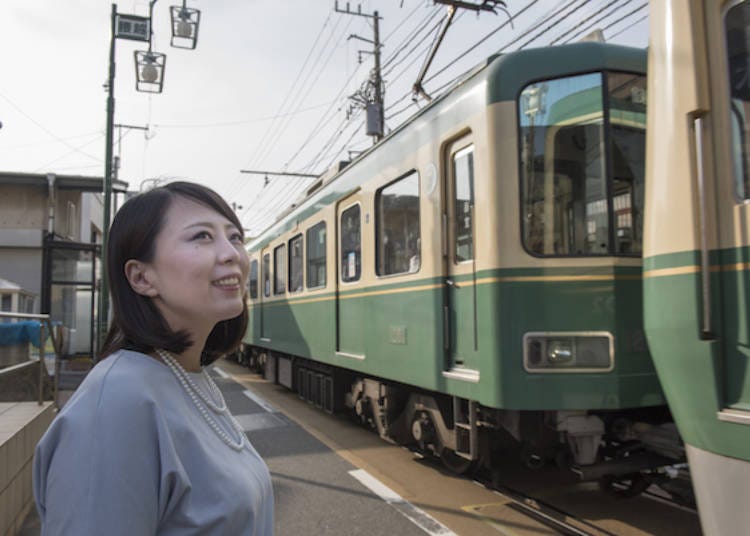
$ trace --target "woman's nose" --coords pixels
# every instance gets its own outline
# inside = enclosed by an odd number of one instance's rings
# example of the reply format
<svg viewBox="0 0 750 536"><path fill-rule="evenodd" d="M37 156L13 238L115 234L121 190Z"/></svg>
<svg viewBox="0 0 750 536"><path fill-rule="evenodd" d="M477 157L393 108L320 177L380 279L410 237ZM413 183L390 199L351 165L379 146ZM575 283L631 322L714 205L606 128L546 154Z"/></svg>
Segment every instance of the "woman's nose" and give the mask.
<svg viewBox="0 0 750 536"><path fill-rule="evenodd" d="M240 257L240 253L237 248L237 246L228 238L224 238L226 239L220 241L218 255L220 262L225 263L235 262L239 262Z"/></svg>

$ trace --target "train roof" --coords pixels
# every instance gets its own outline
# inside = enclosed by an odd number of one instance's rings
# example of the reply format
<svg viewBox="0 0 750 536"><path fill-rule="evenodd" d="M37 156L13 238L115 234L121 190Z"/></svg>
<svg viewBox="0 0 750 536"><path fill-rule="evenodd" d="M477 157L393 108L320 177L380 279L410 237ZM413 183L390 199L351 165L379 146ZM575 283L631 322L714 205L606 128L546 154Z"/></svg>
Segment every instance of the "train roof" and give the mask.
<svg viewBox="0 0 750 536"><path fill-rule="evenodd" d="M440 110L454 109L454 115L480 105L485 106L500 102L516 100L524 87L533 81L608 69L638 73L645 73L647 64L647 50L603 43L584 42L560 46L537 48L493 55L471 70L451 87L425 107L414 114L385 137L331 177L319 181L320 186L309 190L305 198L286 209L276 221L248 244L248 249L256 250L297 225L301 221L338 199L344 198L376 170L376 155L388 150L403 153L403 141L408 142L419 138L420 127L440 114ZM410 131L414 131L412 137L405 134Z"/></svg>

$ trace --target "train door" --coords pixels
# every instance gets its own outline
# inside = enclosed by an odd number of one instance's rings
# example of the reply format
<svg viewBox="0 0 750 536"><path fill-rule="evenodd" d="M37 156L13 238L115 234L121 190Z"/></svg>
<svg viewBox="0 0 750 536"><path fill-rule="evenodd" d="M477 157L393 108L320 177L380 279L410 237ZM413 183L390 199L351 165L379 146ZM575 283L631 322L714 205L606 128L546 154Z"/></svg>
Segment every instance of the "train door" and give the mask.
<svg viewBox="0 0 750 536"><path fill-rule="evenodd" d="M361 194L355 193L337 202L337 252L338 256L336 304L337 327L336 354L357 359L365 359L365 335L366 323L364 298L359 295L362 284L363 222L364 214Z"/></svg>
<svg viewBox="0 0 750 536"><path fill-rule="evenodd" d="M750 311L750 157L750 24L750 1L734 1L726 4L722 20L724 62L710 61L708 67L722 65L721 70L712 74L712 79L722 77L729 90L712 93L717 102L711 107L725 117L726 121L704 122L704 130L721 128L721 132L716 132L714 151L732 151L716 159L715 163L718 197L718 218L722 271L721 292L722 314L711 322L709 329L720 326L719 338L723 340L725 407L719 414L719 419L750 424L750 324L747 316ZM719 48L711 39L707 45Z"/></svg>
<svg viewBox="0 0 750 536"><path fill-rule="evenodd" d="M271 273L271 254L268 248L261 249L261 280L262 282L260 296L259 318L260 328L259 332L261 341L266 342L271 342L271 335L268 330L267 313L268 301L271 295L272 274Z"/></svg>
<svg viewBox="0 0 750 536"><path fill-rule="evenodd" d="M471 374L478 372L478 348L477 315L475 229L474 145L465 138L450 145L448 152L443 184L444 198L444 219L443 232L445 248L445 329L446 367L449 371Z"/></svg>

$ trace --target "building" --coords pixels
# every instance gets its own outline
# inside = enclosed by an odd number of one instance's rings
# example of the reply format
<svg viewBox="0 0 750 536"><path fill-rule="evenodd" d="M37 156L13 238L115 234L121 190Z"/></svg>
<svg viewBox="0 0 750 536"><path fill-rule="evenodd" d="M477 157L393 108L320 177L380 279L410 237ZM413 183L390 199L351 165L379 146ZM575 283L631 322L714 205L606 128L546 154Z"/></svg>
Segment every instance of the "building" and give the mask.
<svg viewBox="0 0 750 536"><path fill-rule="evenodd" d="M0 277L14 282L30 294L38 296L28 312L51 314L53 320L62 323L68 336L64 349L66 354L92 356L98 338L96 316L101 255L100 249L103 215L103 178L71 175L0 172ZM127 184L116 180L113 184L113 193L125 193Z"/></svg>

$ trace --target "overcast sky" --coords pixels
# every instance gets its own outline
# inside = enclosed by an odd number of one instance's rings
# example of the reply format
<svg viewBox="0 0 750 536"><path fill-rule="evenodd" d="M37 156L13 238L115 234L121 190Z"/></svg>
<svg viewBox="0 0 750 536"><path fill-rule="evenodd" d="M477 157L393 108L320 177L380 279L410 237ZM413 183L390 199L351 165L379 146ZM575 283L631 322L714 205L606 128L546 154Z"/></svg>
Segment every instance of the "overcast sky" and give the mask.
<svg viewBox="0 0 750 536"><path fill-rule="evenodd" d="M372 66L372 54L362 54L363 64L358 64L358 50L372 51L372 45L349 35L373 39L372 19L335 13L333 0L188 0L187 6L202 10L197 49L170 48L169 6L180 1L159 1L154 5L154 50L168 54L163 94L136 93L133 51L146 49L148 44L120 39L116 42L115 123L150 127L148 131L122 129L123 139L118 145L115 130L115 152L123 161L119 176L135 190L153 183L152 179L185 178L208 184L236 205L244 225L256 233L308 183L306 179L273 178L267 187L262 177L239 173L244 169L318 173L337 160L349 158L345 150L361 150L372 145L361 124L365 114L354 108L347 122L348 98L364 83ZM104 175L106 107L105 84L109 53L111 3L104 0L1 0L0 5L0 122L0 171ZM558 44L601 28L609 42L646 47L648 27L646 0L507 0L508 9L514 16L514 28L505 25L467 54L468 49L509 20L505 13L459 11L427 75L427 79L451 65L424 86L433 92L498 49L543 46L559 38ZM366 0L361 3L363 14L379 9L387 125L393 129L417 110L408 94L447 8L426 0ZM118 13L148 15L147 0L123 0L117 4Z"/></svg>

